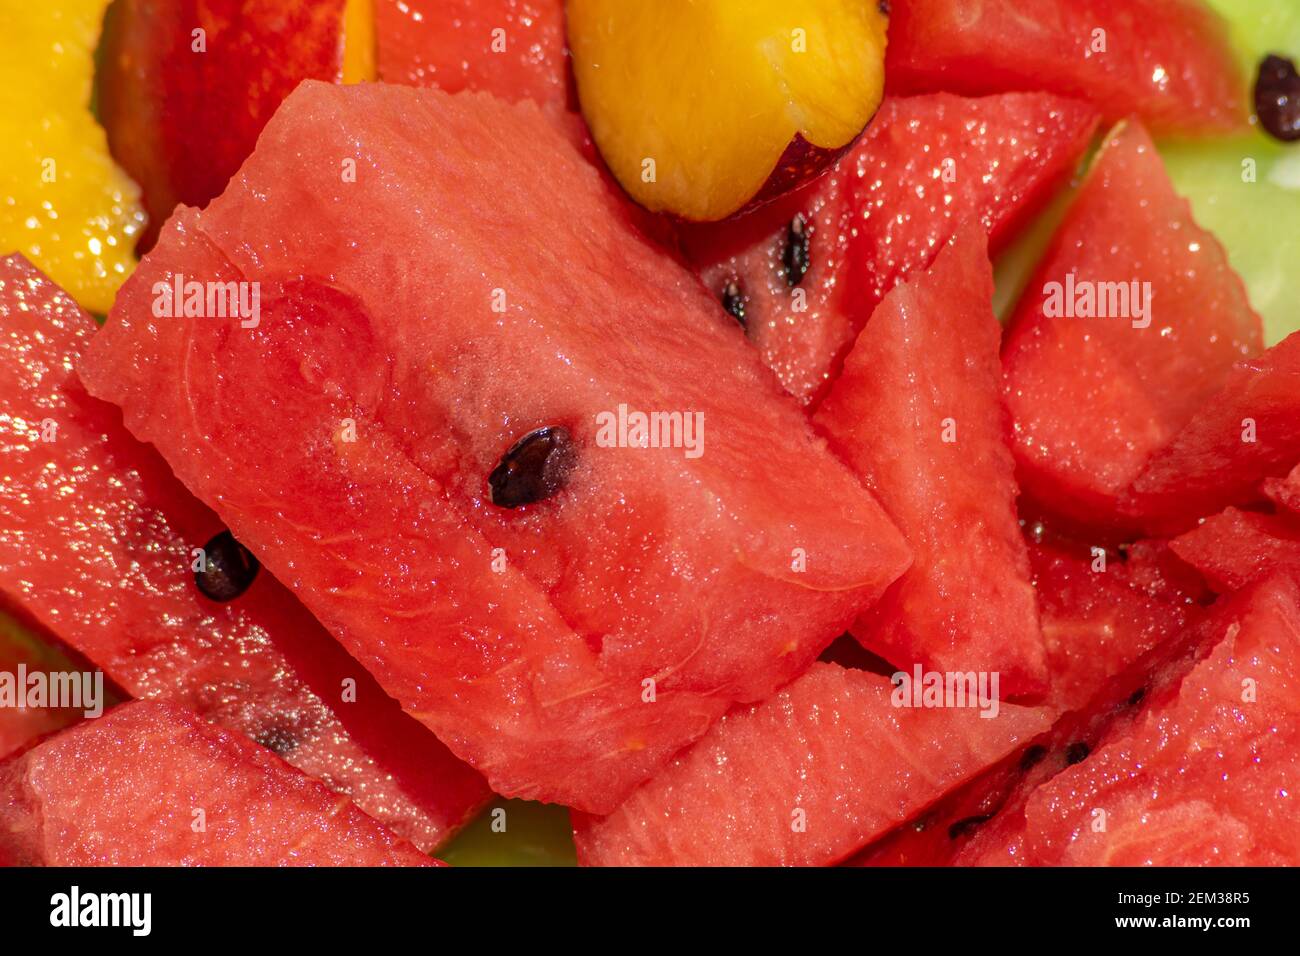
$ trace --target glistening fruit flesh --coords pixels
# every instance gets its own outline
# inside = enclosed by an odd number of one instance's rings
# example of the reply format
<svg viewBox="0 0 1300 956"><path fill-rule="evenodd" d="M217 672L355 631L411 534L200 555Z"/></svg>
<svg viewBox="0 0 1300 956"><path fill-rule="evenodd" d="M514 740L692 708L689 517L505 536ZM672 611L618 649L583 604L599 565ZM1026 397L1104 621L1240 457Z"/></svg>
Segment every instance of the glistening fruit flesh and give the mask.
<svg viewBox="0 0 1300 956"><path fill-rule="evenodd" d="M624 0L568 0L567 27L580 103L600 152L619 182L644 207L697 221L719 220L745 207L758 196L774 196L793 188L821 170L862 131L880 103L884 80L883 61L887 18L878 4L859 0L812 0L796 5L778 0L753 0L742 17L729 0L664 0L654 3L628 3Z"/></svg>

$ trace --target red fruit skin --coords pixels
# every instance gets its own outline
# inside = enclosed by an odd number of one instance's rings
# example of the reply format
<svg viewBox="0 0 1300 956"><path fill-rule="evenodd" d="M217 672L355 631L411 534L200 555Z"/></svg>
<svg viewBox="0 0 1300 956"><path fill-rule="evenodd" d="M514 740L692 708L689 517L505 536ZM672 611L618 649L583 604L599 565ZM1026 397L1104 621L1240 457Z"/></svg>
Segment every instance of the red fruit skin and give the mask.
<svg viewBox="0 0 1300 956"><path fill-rule="evenodd" d="M1014 464L1006 444L1007 422L1001 394L1000 326L992 311L993 277L983 229L967 225L926 272L916 273L886 296L847 357L842 374L812 419L901 528L914 553L913 565L876 606L860 617L849 630L869 649L907 671L918 661L930 670L999 672L1002 693L1012 697L1040 695L1047 689L1047 672L1027 553L1017 518Z"/></svg>
<svg viewBox="0 0 1300 956"><path fill-rule="evenodd" d="M1004 703L995 718L981 718L979 709L895 707L889 677L817 662L803 675L761 705L733 710L702 739L634 793L612 815L602 818L573 814L580 863L603 866L809 866L834 864L1048 726L1044 711Z"/></svg>
<svg viewBox="0 0 1300 956"><path fill-rule="evenodd" d="M566 108L569 101L568 71L563 0L375 0L377 67L380 80L415 86L436 86L450 93L471 90L484 91L511 102L527 98L547 107Z"/></svg>
<svg viewBox="0 0 1300 956"><path fill-rule="evenodd" d="M344 0L117 0L106 20L99 80L99 112L114 158L141 187L150 222L139 243L142 251L152 247L163 224L178 204L201 207L218 194L253 149L261 130L282 101L304 78L338 82L342 77ZM206 52L195 52L195 29L205 30Z"/></svg>
<svg viewBox="0 0 1300 956"><path fill-rule="evenodd" d="M1173 540L1170 547L1184 560L1201 571L1214 589L1220 593L1233 592L1276 571L1284 571L1300 579L1300 525L1293 519L1229 508L1222 513L1206 519L1196 528Z"/></svg>
<svg viewBox="0 0 1300 956"><path fill-rule="evenodd" d="M0 259L0 398L11 417L0 423L0 457L6 465L0 488L0 591L135 697L167 700L192 709L226 728L278 749L290 763L356 801L363 809L424 849L440 845L490 798L486 782L401 709L264 568L244 596L222 605L203 597L195 587L191 553L224 528L213 513L184 490L158 455L125 432L118 410L87 395L71 369L98 330L91 318L19 255ZM345 681L355 682L355 701L344 700ZM37 440L45 423L52 425L53 441Z"/></svg>
<svg viewBox="0 0 1300 956"><path fill-rule="evenodd" d="M1043 94L1016 94L975 100L946 95L887 99L860 139L825 175L799 190L738 218L714 224L683 224L678 233L685 256L710 291L718 297L729 281L739 280L747 299L747 334L787 391L805 405L814 406L837 375L841 360L883 296L908 274L925 269L962 224L977 221L984 225L995 251L1068 180L1096 131L1098 116L1089 105ZM801 214L810 228L810 269L794 291L784 276L782 260L789 224Z"/></svg>
<svg viewBox="0 0 1300 956"><path fill-rule="evenodd" d="M1230 44L1228 24L1198 0L1037 0L1029 6L1015 0L898 0L892 3L886 73L889 93L910 94L944 91L972 95L1040 89L1093 102L1112 123L1136 114L1157 135L1208 137L1244 130L1250 115L1247 84ZM1098 29L1105 31L1105 52L1094 51Z"/></svg>
<svg viewBox="0 0 1300 956"><path fill-rule="evenodd" d="M1126 496L1124 507L1150 533L1169 534L1191 528L1197 519L1227 506L1261 502L1260 487L1267 478L1285 475L1300 459L1300 333L1295 333L1257 357L1234 365L1221 389L1201 405L1184 428L1148 462Z"/></svg>
<svg viewBox="0 0 1300 956"><path fill-rule="evenodd" d="M1128 530L1141 523L1125 512L1123 496L1155 452L1172 439L1228 379L1232 364L1263 349L1262 325L1218 241L1194 224L1187 202L1176 195L1147 132L1133 122L1112 131L1019 305L1003 347L1007 399L1013 422L1013 444L1021 486L1035 508L1082 529ZM1071 273L1077 283L1131 283L1151 283L1146 328L1136 316L1116 318L1048 317L1050 283L1059 284L1063 293Z"/></svg>
<svg viewBox="0 0 1300 956"><path fill-rule="evenodd" d="M352 803L285 763L278 756L175 705L137 700L64 731L0 766L0 858L22 866L429 866L435 862L367 816ZM203 827L196 827L195 810L203 810Z"/></svg>
<svg viewBox="0 0 1300 956"><path fill-rule="evenodd" d="M1300 865L1300 831L1292 792L1300 771L1300 588L1292 577L1276 574L1247 591L1217 614L1228 621L1213 649L1188 675L1160 693L1147 696L1139 719L1115 731L1085 761L1062 772L1030 796L1026 809L1026 859L1039 865L1185 866L1190 865ZM1098 807L1107 813L1105 829L1094 826Z"/></svg>
<svg viewBox="0 0 1300 956"><path fill-rule="evenodd" d="M787 400L693 278L631 228L625 206L534 104L380 84L347 87L307 82L286 101L229 191L202 213L181 210L128 285L79 369L92 392L125 405L128 428L159 446L184 482L206 500L410 712L488 776L496 792L608 812L735 702L760 700L793 678L907 567L911 554L885 513ZM571 430L579 462L561 494L515 510L492 505L487 480L507 449L533 429L560 422ZM261 324L250 330L219 319L154 320L153 284L180 274L261 283ZM707 451L622 447L597 422L618 407L697 411L708 419ZM300 144L319 129L343 131L332 149L365 157L365 175L347 184ZM413 272L400 259L416 247L424 265ZM646 678L656 679L654 707L642 700ZM508 308L494 310L495 289L508 290ZM356 423L355 442L340 435L344 420ZM433 243L428 209L438 212Z"/></svg>

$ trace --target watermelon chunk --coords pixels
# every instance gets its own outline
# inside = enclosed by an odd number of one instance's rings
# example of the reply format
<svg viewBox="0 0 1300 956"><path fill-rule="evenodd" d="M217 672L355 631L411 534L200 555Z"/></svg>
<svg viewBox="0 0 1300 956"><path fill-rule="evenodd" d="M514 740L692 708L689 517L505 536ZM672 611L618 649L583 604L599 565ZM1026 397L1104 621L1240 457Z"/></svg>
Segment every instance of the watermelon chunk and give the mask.
<svg viewBox="0 0 1300 956"><path fill-rule="evenodd" d="M915 562L879 604L849 628L867 648L907 670L917 661L936 671L998 671L1005 695L1041 694L1047 688L1044 653L1026 549L1017 518L1014 464L1006 443L1007 424L1001 396L1000 326L992 311L993 277L983 230L976 226L963 229L926 272L918 273L885 297L849 354L842 374L813 418L835 448L877 496L910 543Z"/></svg>
<svg viewBox="0 0 1300 956"><path fill-rule="evenodd" d="M487 776L497 792L606 812L722 714L731 702L759 700L802 671L909 564L907 546L879 506L816 436L695 281L632 228L626 206L532 103L511 107L486 96L374 84L347 88L307 82L284 104L234 184L203 213L180 211L128 286L80 368L91 392L124 406L128 427L157 445L189 487L201 496L408 709ZM155 319L156 291L182 275L202 281L261 282L257 327L226 318ZM688 448L685 430L649 448L614 422L634 411L708 422ZM534 496L493 504L522 437L547 449L565 433L563 453L534 455ZM343 159L359 164L355 183L337 175Z"/></svg>
<svg viewBox="0 0 1300 956"><path fill-rule="evenodd" d="M1115 668L1127 659L1133 662L1104 681L1084 706L1064 712L1051 728L940 801L925 814L866 849L852 861L856 865L1027 865L1025 806L1036 790L1140 718L1144 701L1175 691L1182 678L1218 643L1238 618L1232 604L1206 618L1196 609L1182 609L1189 626L1170 637L1161 637L1178 627L1177 608L1149 606L1161 625L1140 623L1146 596L1116 586L1121 577L1111 572L1095 573L1063 545L1033 548L1046 632L1069 635L1075 655L1051 655L1060 702L1071 707L1102 677L1087 662L1091 647ZM1147 653L1135 657L1134 648L1157 641Z"/></svg>
<svg viewBox="0 0 1300 956"><path fill-rule="evenodd" d="M1247 86L1229 42L1227 24L1199 0L1037 0L1028 6L1016 0L893 0L886 68L890 92L899 93L947 91L971 95L1021 90L1042 90L1093 101L1112 123L1134 114L1159 134L1215 136L1244 129L1248 119Z"/></svg>
<svg viewBox="0 0 1300 956"><path fill-rule="evenodd" d="M1256 358L1235 365L1219 392L1201 405L1186 426L1148 462L1126 498L1125 507L1153 532L1172 533L1189 528L1198 517L1214 513L1225 506L1260 501L1260 486L1266 478L1284 475L1300 461L1300 333L1295 333Z"/></svg>
<svg viewBox="0 0 1300 956"><path fill-rule="evenodd" d="M0 609L0 680L12 681L15 689L22 686L18 675L40 672L69 672L74 666L55 650L38 644L18 619ZM82 718L82 711L44 706L9 706L0 706L0 759L7 757L43 735L56 731Z"/></svg>
<svg viewBox="0 0 1300 956"><path fill-rule="evenodd" d="M527 98L543 105L565 108L568 101L568 73L563 0L375 0L377 68L380 80L417 86L436 86L450 93L471 90L487 92L511 102Z"/></svg>
<svg viewBox="0 0 1300 956"><path fill-rule="evenodd" d="M1103 689L1107 682L1158 646L1179 634L1199 617L1200 607L1185 601L1165 599L1151 594L1134 583L1131 566L1093 555L1091 549L1067 544L1035 543L1030 552L1052 682L1052 700L1063 712L1081 709Z"/></svg>
<svg viewBox="0 0 1300 956"><path fill-rule="evenodd" d="M1263 582L1242 601L1222 640L1172 692L1148 699L1141 717L1082 762L1062 772L1032 794L1026 806L1026 849L1032 862L1050 865L1300 865L1300 820L1291 791L1300 774L1300 588L1292 578L1280 575Z"/></svg>
<svg viewBox="0 0 1300 956"><path fill-rule="evenodd" d="M1284 478L1269 478L1265 480L1263 487L1264 493L1280 508L1300 516L1300 464Z"/></svg>
<svg viewBox="0 0 1300 956"><path fill-rule="evenodd" d="M1262 327L1216 239L1194 225L1187 203L1175 194L1147 132L1134 122L1112 132L1018 307L1003 352L1021 487L1039 509L1085 527L1126 524L1120 500L1156 450L1166 444L1228 379L1233 363L1262 349ZM1090 290L1095 307L1102 292L1110 318L1063 317L1085 311Z"/></svg>
<svg viewBox="0 0 1300 956"><path fill-rule="evenodd" d="M214 515L185 491L156 453L127 434L116 409L87 395L72 370L97 327L66 295L18 255L0 259L0 400L9 415L0 421L0 453L6 468L0 483L0 517L8 533L0 537L0 590L132 696L172 700L273 749L301 770L324 781L421 847L432 848L442 842L490 797L485 781L401 710L274 579L263 573L242 597L219 605L201 594L195 584L193 551L224 529Z"/></svg>
<svg viewBox="0 0 1300 956"><path fill-rule="evenodd" d="M575 834L580 862L590 865L819 865L835 863L1043 729L1049 724L1043 710L1003 704L991 720L972 708L910 708L892 704L893 687L886 677L821 662L766 702L728 714L707 736L638 790L613 814L601 819L575 813Z"/></svg>
<svg viewBox="0 0 1300 956"><path fill-rule="evenodd" d="M1178 555L1202 572L1213 587L1221 593L1235 591L1276 571L1286 571L1300 579L1300 525L1292 519L1229 508L1222 513L1207 519L1196 528L1174 540L1171 546Z"/></svg>
<svg viewBox="0 0 1300 956"><path fill-rule="evenodd" d="M434 862L366 816L354 804L286 764L275 754L174 705L140 701L124 704L100 718L70 728L0 766L0 856L20 865L73 866L275 865L420 866Z"/></svg>
<svg viewBox="0 0 1300 956"><path fill-rule="evenodd" d="M720 297L733 282L742 296L748 336L787 390L805 404L815 403L838 372L838 363L885 294L908 273L925 269L962 223L979 221L986 227L995 251L1073 172L1097 127L1097 113L1086 104L1042 94L966 99L945 95L886 100L859 142L832 170L809 186L741 218L717 224L682 226L680 244L707 287ZM795 217L802 217L808 249L806 274L792 287L784 263Z"/></svg>

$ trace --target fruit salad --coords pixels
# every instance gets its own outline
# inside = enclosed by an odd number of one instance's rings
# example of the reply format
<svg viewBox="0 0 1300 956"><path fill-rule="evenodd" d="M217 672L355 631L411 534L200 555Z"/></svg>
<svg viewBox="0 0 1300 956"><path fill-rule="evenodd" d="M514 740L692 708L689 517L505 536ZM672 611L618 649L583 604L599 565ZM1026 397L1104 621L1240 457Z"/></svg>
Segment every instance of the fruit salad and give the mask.
<svg viewBox="0 0 1300 956"><path fill-rule="evenodd" d="M1 0L0 135L0 866L1300 866L1300 231L1300 13L1263 0L654 0Z"/></svg>

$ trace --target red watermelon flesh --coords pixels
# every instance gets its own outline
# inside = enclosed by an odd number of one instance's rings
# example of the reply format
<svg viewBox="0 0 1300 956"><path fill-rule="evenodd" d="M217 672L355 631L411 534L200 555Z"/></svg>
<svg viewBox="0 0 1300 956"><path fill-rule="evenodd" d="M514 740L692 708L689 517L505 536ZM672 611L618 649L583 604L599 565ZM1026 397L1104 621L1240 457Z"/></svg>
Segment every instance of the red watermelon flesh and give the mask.
<svg viewBox="0 0 1300 956"><path fill-rule="evenodd" d="M1179 634L1199 617L1200 606L1181 600L1172 600L1148 593L1134 582L1130 565L1080 545L1036 543L1029 548L1052 680L1052 702L1066 712L1081 709L1098 694L1110 679L1125 671L1145 654Z"/></svg>
<svg viewBox="0 0 1300 956"><path fill-rule="evenodd" d="M1284 478L1269 478L1265 480L1263 487L1264 492L1280 510L1285 510L1293 514L1300 515L1300 464Z"/></svg>
<svg viewBox="0 0 1300 956"><path fill-rule="evenodd" d="M12 416L0 425L0 454L6 466L0 485L0 516L8 533L0 537L0 590L132 696L172 700L277 751L296 767L356 801L362 808L423 848L443 842L490 797L485 781L412 720L269 574L260 574L246 594L220 605L201 595L195 584L192 554L223 528L215 516L179 484L156 453L127 434L116 409L85 394L72 369L97 327L67 296L18 255L0 259L0 401Z"/></svg>
<svg viewBox="0 0 1300 956"><path fill-rule="evenodd" d="M972 100L945 95L886 100L861 139L827 174L809 186L738 219L716 224L681 226L681 246L709 289L718 297L734 281L744 296L747 334L787 390L805 404L814 402L836 376L838 363L885 294L906 274L924 269L963 223L980 222L986 227L995 251L1072 173L1096 130L1097 116L1087 104L1042 94L1016 94ZM783 259L790 242L790 226L802 215L808 238L808 270L796 287L790 285Z"/></svg>
<svg viewBox="0 0 1300 956"><path fill-rule="evenodd" d="M1184 560L1172 549L1170 540L1162 538L1144 538L1121 547L1124 564L1118 569L1122 578L1133 587L1143 591L1160 600L1177 604L1204 605L1212 603L1214 595L1201 572Z"/></svg>
<svg viewBox="0 0 1300 956"><path fill-rule="evenodd" d="M1133 122L1111 133L1017 310L1003 352L1020 482L1036 507L1085 527L1128 522L1120 513L1120 498L1156 450L1168 442L1228 379L1233 363L1262 349L1262 327L1216 239L1193 223L1187 202L1176 195L1149 135ZM1067 301L1075 314L1087 310L1087 293L1105 292L1107 312L1125 312L1121 288L1128 291L1128 318L1048 317ZM1146 282L1152 295L1143 319L1138 314Z"/></svg>
<svg viewBox="0 0 1300 956"><path fill-rule="evenodd" d="M201 215L183 210L128 285L80 370L92 391L125 406L128 427L158 445L183 480L208 502L399 700L503 792L607 812L736 701L759 700L796 675L904 570L910 558L899 533L858 481L831 455L695 281L630 226L626 205L531 104L511 107L485 96L377 85L338 87L308 82L285 103L231 189ZM572 467L551 498L509 510L490 503L488 477L520 437L553 425L571 434ZM262 283L259 326L202 318L155 321L153 285L186 276ZM708 425L703 447L638 447L639 436L609 426L622 404L627 412L698 413ZM359 156L357 182L340 182L337 159Z"/></svg>
<svg viewBox="0 0 1300 956"><path fill-rule="evenodd" d="M1300 524L1293 519L1229 508L1222 513L1204 520L1197 528L1173 540L1172 547L1175 552L1202 572L1211 585L1220 593L1235 591L1276 571L1286 571L1300 579Z"/></svg>
<svg viewBox="0 0 1300 956"><path fill-rule="evenodd" d="M891 93L953 92L972 95L1021 90L1042 90L1092 101L1112 123L1135 114L1159 135L1214 136L1244 129L1249 116L1246 84L1230 44L1227 24L1199 0L1036 0L1030 5L1015 0L893 0L886 73Z"/></svg>
<svg viewBox="0 0 1300 956"><path fill-rule="evenodd" d="M1185 427L1148 462L1126 498L1125 506L1143 526L1157 533L1175 533L1191 527L1197 519L1229 505L1247 504L1261 500L1260 487L1265 478L1283 476L1300 460L1300 333L1295 333L1262 354L1233 367L1221 389L1201 404Z"/></svg>
<svg viewBox="0 0 1300 956"><path fill-rule="evenodd" d="M1300 773L1300 587L1291 578L1280 574L1265 581L1233 603L1234 617L1214 651L1169 692L1149 697L1140 718L1111 737L1085 761L1061 773L1033 794L1025 808L1027 859L1046 865L1300 865L1300 834L1292 791Z"/></svg>
<svg viewBox="0 0 1300 956"><path fill-rule="evenodd" d="M37 645L13 616L0 609L0 681L9 682L16 691L23 687L19 675L40 672L66 672L73 669L73 665L52 649ZM83 711L45 706L16 706L16 700L0 707L0 759L7 757L43 735L57 730L83 717Z"/></svg>
<svg viewBox="0 0 1300 956"><path fill-rule="evenodd" d="M983 229L968 225L925 272L915 274L887 295L847 356L843 372L813 418L837 450L878 498L909 540L915 563L879 603L849 628L867 648L907 670L916 662L936 671L997 671L1005 695L1041 694L1047 687L1044 653L1026 549L1017 518L1014 464L1007 445L998 353L1002 330L992 310L993 277Z"/></svg>
<svg viewBox="0 0 1300 956"><path fill-rule="evenodd" d="M1044 711L1004 703L992 719L973 708L917 708L894 706L889 678L818 662L810 670L764 703L729 713L706 736L638 790L610 816L600 819L575 813L575 837L581 862L588 865L821 865L834 863L922 808L1048 725Z"/></svg>
<svg viewBox="0 0 1300 956"><path fill-rule="evenodd" d="M543 105L564 108L568 101L568 76L563 0L375 0L377 68L380 80L417 86L436 86L450 93L471 90L487 92L512 102L527 98Z"/></svg>
<svg viewBox="0 0 1300 956"><path fill-rule="evenodd" d="M1071 628L1080 660L1085 658L1089 642L1117 668L1125 657L1133 662L1104 681L1083 707L1063 713L1048 733L1038 737L945 798L925 814L865 850L853 862L859 865L1022 865L1026 863L1024 807L1037 788L1080 761L1112 735L1136 720L1145 701L1172 688L1220 639L1235 619L1230 608L1204 620L1195 608L1182 611L1190 625L1134 659L1117 636L1126 634L1134 647L1158 637L1154 625L1138 623L1146 595L1126 594L1109 574L1088 576L1068 550L1032 548L1046 629ZM1082 698L1084 671L1069 662L1053 676L1068 690L1064 698L1069 705ZM1153 609L1171 631L1177 621L1171 608ZM1107 601L1120 605L1121 613L1107 607ZM1058 668L1063 658L1054 654L1052 661Z"/></svg>
<svg viewBox="0 0 1300 956"><path fill-rule="evenodd" d="M64 731L0 766L0 855L19 865L68 866L282 865L371 866L423 866L434 862L359 810L355 804L283 762L278 756L175 705L137 700Z"/></svg>

